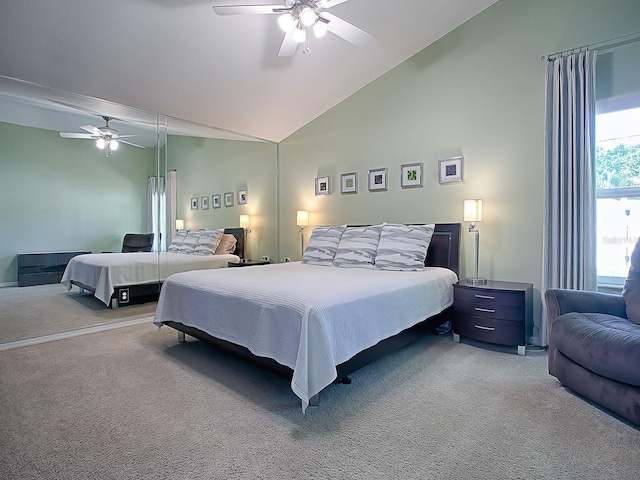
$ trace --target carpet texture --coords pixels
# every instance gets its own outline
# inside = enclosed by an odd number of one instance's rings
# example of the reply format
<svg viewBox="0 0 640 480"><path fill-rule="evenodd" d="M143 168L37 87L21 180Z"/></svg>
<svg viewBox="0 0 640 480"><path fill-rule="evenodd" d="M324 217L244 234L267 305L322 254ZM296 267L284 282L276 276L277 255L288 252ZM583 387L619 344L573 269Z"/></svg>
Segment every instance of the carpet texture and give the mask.
<svg viewBox="0 0 640 480"><path fill-rule="evenodd" d="M178 345L175 331L145 324L0 352L0 478L7 479L394 479L635 479L640 471L640 430L568 392L546 373L546 353L533 353L524 357L452 342L450 337L429 336L354 373L350 385L335 384L320 394L320 405L301 413L300 403L290 390L288 380L223 353L195 339Z"/></svg>
<svg viewBox="0 0 640 480"><path fill-rule="evenodd" d="M89 293L80 293L77 287L68 292L64 286L59 284L37 286L0 288L0 303L2 310L0 317L0 344L67 332L94 326L112 324L151 316L155 313L156 302L128 306L113 310Z"/></svg>

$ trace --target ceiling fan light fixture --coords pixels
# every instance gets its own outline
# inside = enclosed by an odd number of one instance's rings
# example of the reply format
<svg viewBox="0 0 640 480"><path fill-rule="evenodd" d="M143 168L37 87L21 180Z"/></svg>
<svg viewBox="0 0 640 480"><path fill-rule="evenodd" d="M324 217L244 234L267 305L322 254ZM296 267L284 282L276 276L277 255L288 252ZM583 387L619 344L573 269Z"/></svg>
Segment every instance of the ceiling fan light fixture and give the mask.
<svg viewBox="0 0 640 480"><path fill-rule="evenodd" d="M96 140L96 144L97 148L101 149L101 150L105 148L107 144L104 138L99 138Z"/></svg>
<svg viewBox="0 0 640 480"><path fill-rule="evenodd" d="M313 31L316 37L316 38L320 38L324 36L327 33L328 29L327 24L323 22L319 21L313 25Z"/></svg>
<svg viewBox="0 0 640 480"><path fill-rule="evenodd" d="M281 29L286 32L290 31L294 26L295 21L291 13L288 12L283 14L278 17L278 23Z"/></svg>
<svg viewBox="0 0 640 480"><path fill-rule="evenodd" d="M293 40L298 43L302 43L306 41L306 31L303 29L299 28L295 28L293 32L292 37Z"/></svg>
<svg viewBox="0 0 640 480"><path fill-rule="evenodd" d="M109 140L109 146L111 151L113 151L117 150L119 146L119 142L117 140L113 139Z"/></svg>
<svg viewBox="0 0 640 480"><path fill-rule="evenodd" d="M315 24L318 18L316 12L312 8L308 6L304 6L300 12L299 16L302 23L306 28Z"/></svg>

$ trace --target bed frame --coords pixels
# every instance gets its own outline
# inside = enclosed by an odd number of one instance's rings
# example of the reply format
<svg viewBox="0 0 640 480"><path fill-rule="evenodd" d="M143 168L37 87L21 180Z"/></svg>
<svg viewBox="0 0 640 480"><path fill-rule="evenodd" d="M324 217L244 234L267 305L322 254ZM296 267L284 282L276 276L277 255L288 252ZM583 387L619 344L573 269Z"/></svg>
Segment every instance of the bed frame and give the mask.
<svg viewBox="0 0 640 480"><path fill-rule="evenodd" d="M347 376L370 363L413 342L426 333L433 332L436 328L450 320L451 307L439 314L429 318L412 327L384 340L373 346L357 354L347 361L337 366L337 380L333 383L351 383ZM430 243L425 262L425 266L443 267L451 269L459 276L460 233L462 226L458 223L450 224L436 224L435 231ZM256 356L247 348L212 336L198 329L184 325L178 322L168 321L163 324L178 330L178 342L185 342L185 334L206 342L227 352L245 359L253 363L290 378L294 375L292 369L282 365L270 358ZM310 399L310 405L315 406L319 405L319 393Z"/></svg>
<svg viewBox="0 0 640 480"><path fill-rule="evenodd" d="M115 309L121 306L135 304L157 301L162 287L162 282L151 282L153 283L130 285L124 285L115 287L114 292L111 297L110 302L110 308ZM245 244L244 228L225 228L224 233L234 235L237 240L236 247L233 253L241 258L244 258ZM95 289L80 282L72 281L71 283L79 287L80 289L89 291L95 295Z"/></svg>

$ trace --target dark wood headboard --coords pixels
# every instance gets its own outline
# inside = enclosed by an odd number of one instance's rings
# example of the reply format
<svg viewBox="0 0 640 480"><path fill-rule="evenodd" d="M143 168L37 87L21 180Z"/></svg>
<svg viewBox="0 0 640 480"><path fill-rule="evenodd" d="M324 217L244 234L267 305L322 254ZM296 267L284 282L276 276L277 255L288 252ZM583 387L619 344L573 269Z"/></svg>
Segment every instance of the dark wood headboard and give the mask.
<svg viewBox="0 0 640 480"><path fill-rule="evenodd" d="M448 268L453 271L459 276L460 237L461 227L461 223L450 223L448 224L435 224L435 230L428 249L425 264L427 266L435 266Z"/></svg>
<svg viewBox="0 0 640 480"><path fill-rule="evenodd" d="M244 258L245 242L244 229L240 227L234 227L232 228L225 228L224 233L226 234L230 234L235 236L237 240L236 247L234 254L240 257L241 259Z"/></svg>

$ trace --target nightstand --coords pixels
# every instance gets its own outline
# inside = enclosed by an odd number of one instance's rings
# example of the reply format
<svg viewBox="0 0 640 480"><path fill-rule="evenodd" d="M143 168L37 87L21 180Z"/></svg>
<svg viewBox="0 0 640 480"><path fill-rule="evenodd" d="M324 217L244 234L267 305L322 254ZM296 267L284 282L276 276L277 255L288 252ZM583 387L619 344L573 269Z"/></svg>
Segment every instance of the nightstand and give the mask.
<svg viewBox="0 0 640 480"><path fill-rule="evenodd" d="M268 261L245 261L247 262L242 262L238 263L228 262L228 267L246 267L251 266L266 265L271 263Z"/></svg>
<svg viewBox="0 0 640 480"><path fill-rule="evenodd" d="M454 301L452 318L454 341L459 342L461 336L476 340L495 344L518 347L518 355L525 355L527 339L532 335L533 323L533 285L529 283L508 282L500 281L489 281L484 285L476 286L460 283L454 284Z"/></svg>

